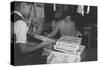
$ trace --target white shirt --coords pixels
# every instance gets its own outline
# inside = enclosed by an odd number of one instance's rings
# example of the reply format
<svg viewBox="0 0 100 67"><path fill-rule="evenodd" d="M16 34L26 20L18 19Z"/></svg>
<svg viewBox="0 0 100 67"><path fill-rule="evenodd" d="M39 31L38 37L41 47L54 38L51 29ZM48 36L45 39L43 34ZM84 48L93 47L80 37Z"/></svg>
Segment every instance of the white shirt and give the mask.
<svg viewBox="0 0 100 67"><path fill-rule="evenodd" d="M25 21L21 20L19 20L15 22L14 25L14 34L16 34L16 43L26 43L27 41L27 37L26 37L28 29L27 25L26 25Z"/></svg>

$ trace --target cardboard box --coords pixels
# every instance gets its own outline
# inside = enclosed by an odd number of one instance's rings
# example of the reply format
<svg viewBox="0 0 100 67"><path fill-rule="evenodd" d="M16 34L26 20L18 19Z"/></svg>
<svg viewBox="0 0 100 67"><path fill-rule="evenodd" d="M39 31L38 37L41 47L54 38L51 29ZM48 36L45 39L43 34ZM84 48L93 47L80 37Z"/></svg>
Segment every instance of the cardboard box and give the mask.
<svg viewBox="0 0 100 67"><path fill-rule="evenodd" d="M63 35L56 43L56 45L54 47L55 50L63 51L64 52L69 51L75 53L76 53L77 50L79 50L79 47L81 43L81 38L76 37L68 36Z"/></svg>
<svg viewBox="0 0 100 67"><path fill-rule="evenodd" d="M53 51L49 52L50 54L47 59L47 63L51 63L49 64L54 63L65 63L76 62L80 62L81 60L81 56L85 48L85 46L81 45L80 44L79 51L78 49L76 53L73 53L68 51L65 53L55 51L51 50Z"/></svg>
<svg viewBox="0 0 100 67"><path fill-rule="evenodd" d="M73 44L74 45L80 45L81 43L81 38L70 36L63 35L58 41L60 41L58 42L62 41Z"/></svg>
<svg viewBox="0 0 100 67"><path fill-rule="evenodd" d="M80 62L81 58L80 59L80 55L67 53L63 53L54 51L48 56L47 61L47 63L50 64L55 63L53 64L58 63L69 63L76 62Z"/></svg>

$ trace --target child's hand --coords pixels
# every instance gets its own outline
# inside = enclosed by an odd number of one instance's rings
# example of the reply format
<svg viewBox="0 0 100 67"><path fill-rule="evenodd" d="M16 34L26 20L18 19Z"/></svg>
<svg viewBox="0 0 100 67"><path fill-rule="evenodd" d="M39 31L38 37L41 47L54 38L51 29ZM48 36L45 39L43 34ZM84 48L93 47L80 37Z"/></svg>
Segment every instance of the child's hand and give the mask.
<svg viewBox="0 0 100 67"><path fill-rule="evenodd" d="M76 36L82 36L82 33L79 31L77 31Z"/></svg>

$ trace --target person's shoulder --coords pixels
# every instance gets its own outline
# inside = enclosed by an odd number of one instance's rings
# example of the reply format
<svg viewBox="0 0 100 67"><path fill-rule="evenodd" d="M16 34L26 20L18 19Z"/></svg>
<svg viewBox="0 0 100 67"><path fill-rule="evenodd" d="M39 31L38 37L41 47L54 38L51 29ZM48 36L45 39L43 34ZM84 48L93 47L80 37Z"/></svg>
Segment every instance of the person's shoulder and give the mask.
<svg viewBox="0 0 100 67"><path fill-rule="evenodd" d="M61 20L57 22L58 25L63 23L65 21Z"/></svg>
<svg viewBox="0 0 100 67"><path fill-rule="evenodd" d="M26 22L22 20L19 20L14 23L17 23L24 24Z"/></svg>
<svg viewBox="0 0 100 67"><path fill-rule="evenodd" d="M15 24L20 25L25 25L25 21L21 20L19 20L15 22Z"/></svg>
<svg viewBox="0 0 100 67"><path fill-rule="evenodd" d="M23 20L22 17L15 13L12 13L11 16L11 21L14 22L18 21L19 20Z"/></svg>
<svg viewBox="0 0 100 67"><path fill-rule="evenodd" d="M69 21L71 22L67 22L70 24L75 24L74 21Z"/></svg>

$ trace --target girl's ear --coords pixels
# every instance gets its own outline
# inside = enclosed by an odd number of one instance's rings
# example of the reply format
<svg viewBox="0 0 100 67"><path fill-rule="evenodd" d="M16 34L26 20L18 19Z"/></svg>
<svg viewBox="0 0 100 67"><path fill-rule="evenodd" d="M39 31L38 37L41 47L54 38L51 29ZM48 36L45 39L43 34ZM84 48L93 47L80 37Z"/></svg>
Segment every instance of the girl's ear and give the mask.
<svg viewBox="0 0 100 67"><path fill-rule="evenodd" d="M21 6L23 8L25 8L27 4L28 3L22 3Z"/></svg>

